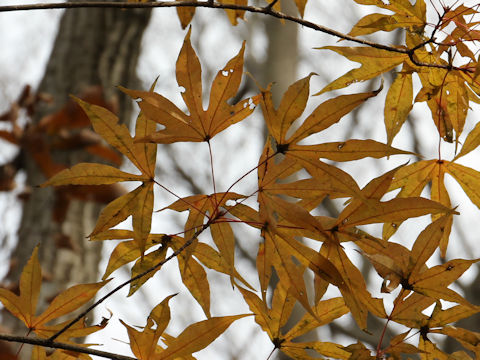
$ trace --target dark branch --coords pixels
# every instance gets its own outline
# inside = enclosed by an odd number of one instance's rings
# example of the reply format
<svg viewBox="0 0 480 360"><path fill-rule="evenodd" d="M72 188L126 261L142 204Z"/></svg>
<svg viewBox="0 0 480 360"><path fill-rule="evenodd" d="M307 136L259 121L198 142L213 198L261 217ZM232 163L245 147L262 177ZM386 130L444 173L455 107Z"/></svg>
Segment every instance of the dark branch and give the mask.
<svg viewBox="0 0 480 360"><path fill-rule="evenodd" d="M87 314L104 301L127 285L143 277L159 268L169 261L176 257L192 244L196 238L216 220L216 218L212 218L204 224L201 228L194 233L192 237L188 240L179 248L175 251L169 256L150 268L126 281L125 281L116 287L94 303L85 310L55 334L48 339L48 341L52 342L77 322L84 318Z"/></svg>
<svg viewBox="0 0 480 360"><path fill-rule="evenodd" d="M48 339L33 338L21 336L15 336L0 334L0 340L12 342L31 344L49 348L60 349L82 353L91 355L95 355L100 357L107 358L115 360L138 360L132 357L120 355L113 353L92 349L91 349L77 345L67 344L68 343L55 342Z"/></svg>
<svg viewBox="0 0 480 360"><path fill-rule="evenodd" d="M89 1L58 3L49 3L0 6L0 12L15 11L58 9L89 8L119 8L123 9L146 8L181 7L198 7L239 10L255 13L259 13L299 24L306 28L321 32L346 40L371 47L392 52L407 54L412 62L417 66L440 68L448 70L455 70L473 73L474 69L437 64L418 62L414 57L414 53L418 47L411 49L386 45L358 38L312 22L276 11L268 7L259 7L246 5L222 4L208 0L206 1L168 1L146 2L139 3L135 2ZM425 44L434 41L428 39Z"/></svg>

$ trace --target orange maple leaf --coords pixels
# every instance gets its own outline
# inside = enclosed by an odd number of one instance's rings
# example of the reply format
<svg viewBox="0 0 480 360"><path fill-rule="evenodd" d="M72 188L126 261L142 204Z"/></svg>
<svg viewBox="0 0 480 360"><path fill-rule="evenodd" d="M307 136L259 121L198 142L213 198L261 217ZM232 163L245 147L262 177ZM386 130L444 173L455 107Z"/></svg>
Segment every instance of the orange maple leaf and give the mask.
<svg viewBox="0 0 480 360"><path fill-rule="evenodd" d="M251 114L259 100L258 96L246 99L231 106L227 101L235 96L240 84L243 70L243 57L245 49L245 42L238 54L227 63L223 69L218 72L213 82L210 93L209 105L207 110L203 109L203 99L200 63L190 41L191 28L187 34L176 64L176 73L178 85L185 89L182 96L189 111L189 115L186 114L170 101L161 95L154 92L138 91L120 88L134 99L140 98L139 106L147 117L164 126L165 128L155 133L151 133L142 137L137 137L135 141L152 142L166 144L185 141L198 142L208 141L231 125L241 121Z"/></svg>

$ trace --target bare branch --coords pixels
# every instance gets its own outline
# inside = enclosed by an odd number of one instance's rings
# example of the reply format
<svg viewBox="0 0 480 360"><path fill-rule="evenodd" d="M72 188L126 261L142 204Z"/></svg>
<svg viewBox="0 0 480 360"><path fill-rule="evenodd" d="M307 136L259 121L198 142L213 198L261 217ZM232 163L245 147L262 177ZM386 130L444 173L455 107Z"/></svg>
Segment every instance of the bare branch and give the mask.
<svg viewBox="0 0 480 360"><path fill-rule="evenodd" d="M416 50L435 40L430 38L422 44L411 49L403 47L390 46L358 38L312 22L276 11L269 7L259 7L247 5L223 4L214 2L210 0L204 1L188 1L168 1L146 2L138 2L86 1L59 3L49 3L0 6L0 12L17 11L57 9L92 8L118 8L123 9L146 8L183 7L201 7L219 9L223 9L240 10L253 13L258 13L296 23L310 29L328 34L341 39L350 41L367 46L392 52L407 54L411 60L416 66L438 68L449 70L456 70L470 73L474 73L475 69L471 69L466 67L459 67L448 65L425 63L417 61L414 56Z"/></svg>
<svg viewBox="0 0 480 360"><path fill-rule="evenodd" d="M0 334L0 340L12 342L23 343L42 346L50 348L67 350L85 354L94 355L105 358L116 360L138 360L132 357L120 355L113 353L92 349L87 348L82 346L69 344L60 342L55 342L48 339L33 338L29 337L21 336L15 336L3 334Z"/></svg>
<svg viewBox="0 0 480 360"><path fill-rule="evenodd" d="M172 254L148 269L132 278L123 282L98 300L81 313L75 318L55 334L47 340L52 342L77 322L81 320L85 316L96 307L104 301L127 285L143 277L159 268L166 263L176 257L192 244L196 238L216 220L216 217L212 217L198 230L194 233L192 237L188 240L179 248L175 251Z"/></svg>

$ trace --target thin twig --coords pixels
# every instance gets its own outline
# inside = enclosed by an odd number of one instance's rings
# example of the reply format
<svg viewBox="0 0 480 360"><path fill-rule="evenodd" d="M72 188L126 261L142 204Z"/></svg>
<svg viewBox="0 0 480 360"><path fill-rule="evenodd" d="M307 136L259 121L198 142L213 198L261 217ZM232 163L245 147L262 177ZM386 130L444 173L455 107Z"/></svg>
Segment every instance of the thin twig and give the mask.
<svg viewBox="0 0 480 360"><path fill-rule="evenodd" d="M475 69L438 64L426 63L420 62L415 59L414 54L418 47L411 49L400 47L390 46L358 38L306 20L285 14L267 7L259 7L247 5L241 5L217 3L207 0L208 1L168 1L146 2L123 2L101 1L96 2L88 1L57 3L49 3L0 6L0 12L16 11L65 9L84 8L117 8L124 9L147 8L182 7L201 7L219 9L227 9L244 11L254 13L259 13L287 21L293 22L316 31L322 32L339 38L374 48L408 55L411 61L417 66L424 67L439 68L449 70L456 70L470 73L474 73ZM432 42L433 38L425 42L427 43Z"/></svg>
<svg viewBox="0 0 480 360"><path fill-rule="evenodd" d="M77 345L70 344L59 342L55 342L48 339L32 338L24 336L15 336L3 334L0 334L0 340L25 344L25 343L49 348L60 349L82 353L91 355L95 355L100 357L107 358L115 360L138 360L135 358L131 357L103 351L92 349Z"/></svg>
<svg viewBox="0 0 480 360"><path fill-rule="evenodd" d="M116 287L94 303L85 310L60 330L48 339L49 341L53 341L85 316L91 311L104 301L127 285L143 277L159 268L166 263L179 255L184 250L193 243L196 238L217 219L212 217L198 230L194 233L192 237L188 240L179 248L175 251L169 256L143 272L130 279L125 281Z"/></svg>

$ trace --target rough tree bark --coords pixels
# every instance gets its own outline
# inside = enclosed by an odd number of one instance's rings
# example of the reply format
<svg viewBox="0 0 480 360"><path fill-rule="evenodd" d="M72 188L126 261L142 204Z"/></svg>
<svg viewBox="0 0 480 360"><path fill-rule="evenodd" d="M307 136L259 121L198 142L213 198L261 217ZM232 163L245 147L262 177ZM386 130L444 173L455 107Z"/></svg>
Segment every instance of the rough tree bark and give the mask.
<svg viewBox="0 0 480 360"><path fill-rule="evenodd" d="M150 11L145 9L129 10L95 9L75 9L65 11L60 24L58 34L38 92L50 94L53 98L53 103L40 105L34 116L33 122L38 123L44 116L54 113L64 106L70 94L81 94L93 86L101 86L106 100L117 104L120 119L126 123L131 117L131 102L121 95L114 87L120 84L129 87L138 86L136 79L136 67L139 54L142 35L150 16ZM13 285L17 283L23 268L36 245L40 244L39 252L43 271L45 275L39 308L64 288L75 283L85 283L98 281L98 266L101 255L101 244L89 242L86 237L92 230L101 207L98 203L75 200L71 202L65 215L65 219L60 223L51 220L56 197L53 189L43 189L35 187L46 179L33 159L25 153L20 160L26 174L26 184L33 190L24 204L20 228L18 234L18 243L12 254L12 267L6 280ZM81 161L91 161L93 157L80 150L57 151L51 155L55 162L70 166ZM1 322L14 333L24 335L26 328L4 312ZM29 357L28 351L23 350L25 359ZM65 240L59 244L58 239L68 240L65 247Z"/></svg>

